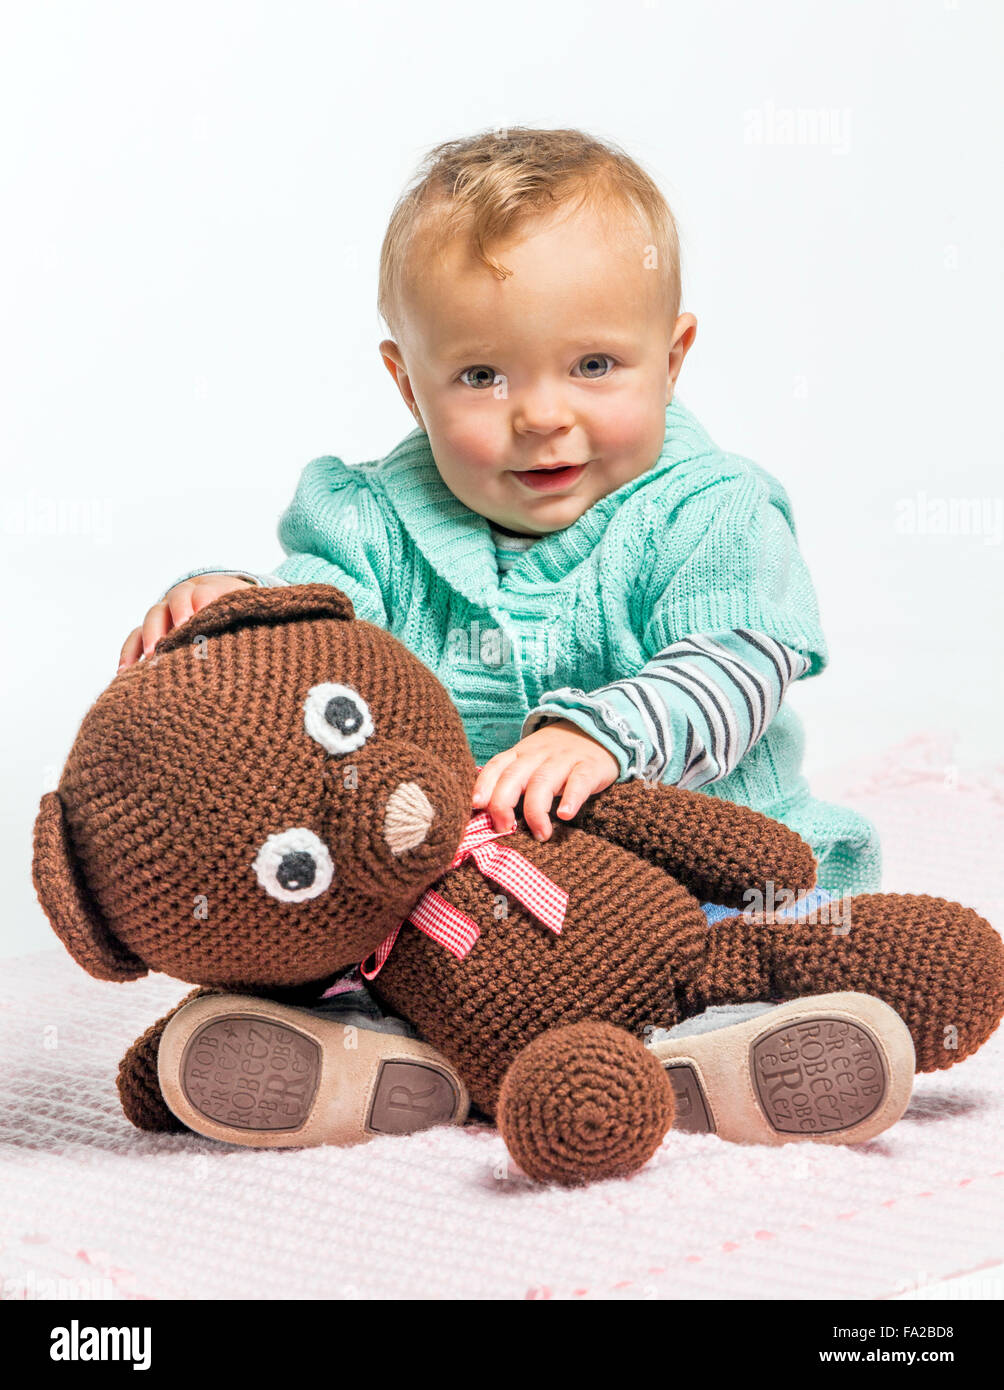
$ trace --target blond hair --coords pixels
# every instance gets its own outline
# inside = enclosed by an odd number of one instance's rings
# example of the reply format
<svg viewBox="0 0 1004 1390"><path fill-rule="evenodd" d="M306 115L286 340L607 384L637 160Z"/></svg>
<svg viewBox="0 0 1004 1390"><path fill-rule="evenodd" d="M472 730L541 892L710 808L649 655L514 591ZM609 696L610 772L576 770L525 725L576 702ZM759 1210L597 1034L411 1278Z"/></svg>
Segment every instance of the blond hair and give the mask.
<svg viewBox="0 0 1004 1390"><path fill-rule="evenodd" d="M539 129L515 127L444 142L431 149L394 207L381 249L377 308L391 332L395 333L412 260L420 253L420 243L441 245L459 233L467 233L473 254L501 279L514 273L489 254L488 245L520 229L524 224L567 203L572 210L583 206L629 216L644 235L644 263L662 276L670 324L677 320L681 291L679 240L674 216L654 180L623 149L575 129Z"/></svg>

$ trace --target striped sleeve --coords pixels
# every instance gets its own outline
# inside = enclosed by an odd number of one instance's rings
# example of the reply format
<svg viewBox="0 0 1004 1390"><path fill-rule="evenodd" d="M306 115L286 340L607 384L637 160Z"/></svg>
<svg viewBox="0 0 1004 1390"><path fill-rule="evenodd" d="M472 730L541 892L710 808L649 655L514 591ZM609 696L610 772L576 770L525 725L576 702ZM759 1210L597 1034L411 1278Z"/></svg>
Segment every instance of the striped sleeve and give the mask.
<svg viewBox="0 0 1004 1390"><path fill-rule="evenodd" d="M547 692L523 723L522 738L553 718L569 719L608 749L620 765L620 780L637 777L695 790L730 773L763 735L778 711L787 686L810 670L810 658L761 632L739 628L708 635L691 635L659 650L636 674L588 693L569 688Z"/></svg>

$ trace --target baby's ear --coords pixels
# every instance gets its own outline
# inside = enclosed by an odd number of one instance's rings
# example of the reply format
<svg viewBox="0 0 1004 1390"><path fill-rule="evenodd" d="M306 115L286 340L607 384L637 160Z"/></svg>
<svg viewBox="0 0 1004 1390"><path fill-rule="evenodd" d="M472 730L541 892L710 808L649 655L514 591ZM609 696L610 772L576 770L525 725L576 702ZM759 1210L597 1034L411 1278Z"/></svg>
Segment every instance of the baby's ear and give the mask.
<svg viewBox="0 0 1004 1390"><path fill-rule="evenodd" d="M38 898L54 930L75 960L94 977L104 980L121 981L138 978L148 973L146 965L112 936L91 899L76 861L65 818L63 804L57 791L43 795L35 825L32 876Z"/></svg>

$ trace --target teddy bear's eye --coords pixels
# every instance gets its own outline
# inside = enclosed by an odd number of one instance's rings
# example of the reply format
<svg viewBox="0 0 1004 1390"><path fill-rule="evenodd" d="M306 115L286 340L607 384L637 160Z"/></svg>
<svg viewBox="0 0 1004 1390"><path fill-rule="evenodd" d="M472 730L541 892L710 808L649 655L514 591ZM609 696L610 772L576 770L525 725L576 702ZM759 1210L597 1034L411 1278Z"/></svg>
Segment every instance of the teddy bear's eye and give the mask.
<svg viewBox="0 0 1004 1390"><path fill-rule="evenodd" d="M359 749L374 732L374 727L367 704L358 693L348 686L328 682L311 687L305 702L305 727L309 735L330 753L338 755Z"/></svg>
<svg viewBox="0 0 1004 1390"><path fill-rule="evenodd" d="M253 866L259 883L270 896L284 902L301 902L318 896L329 887L333 877L333 864L328 849L314 832L304 827L296 827L269 836L259 850Z"/></svg>

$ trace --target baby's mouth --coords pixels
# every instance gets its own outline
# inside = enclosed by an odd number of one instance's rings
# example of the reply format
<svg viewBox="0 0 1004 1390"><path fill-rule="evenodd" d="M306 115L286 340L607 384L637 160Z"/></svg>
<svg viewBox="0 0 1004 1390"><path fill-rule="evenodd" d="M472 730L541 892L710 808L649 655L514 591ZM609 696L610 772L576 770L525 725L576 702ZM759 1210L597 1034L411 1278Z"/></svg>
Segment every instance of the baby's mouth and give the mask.
<svg viewBox="0 0 1004 1390"><path fill-rule="evenodd" d="M528 470L514 470L521 483L538 491L559 490L574 483L584 471L588 463L568 464Z"/></svg>

